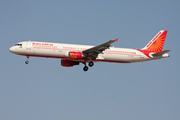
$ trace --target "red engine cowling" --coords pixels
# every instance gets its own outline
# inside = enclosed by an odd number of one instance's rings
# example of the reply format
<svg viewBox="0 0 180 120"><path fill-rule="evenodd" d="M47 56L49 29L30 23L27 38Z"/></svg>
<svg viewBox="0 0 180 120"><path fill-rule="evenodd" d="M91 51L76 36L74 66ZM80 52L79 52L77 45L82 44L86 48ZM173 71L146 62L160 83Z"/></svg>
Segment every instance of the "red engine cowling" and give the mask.
<svg viewBox="0 0 180 120"><path fill-rule="evenodd" d="M83 56L81 52L69 52L69 54L68 55L70 59L81 59Z"/></svg>
<svg viewBox="0 0 180 120"><path fill-rule="evenodd" d="M79 65L79 62L69 60L65 59L61 60L61 65L64 67L71 67L75 65Z"/></svg>

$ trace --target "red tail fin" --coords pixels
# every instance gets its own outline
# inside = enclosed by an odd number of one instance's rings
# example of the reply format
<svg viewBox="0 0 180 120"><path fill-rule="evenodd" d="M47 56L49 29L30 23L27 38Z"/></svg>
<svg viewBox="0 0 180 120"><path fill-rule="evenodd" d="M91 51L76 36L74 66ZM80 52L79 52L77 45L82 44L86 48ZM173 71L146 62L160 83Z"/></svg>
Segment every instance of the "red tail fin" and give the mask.
<svg viewBox="0 0 180 120"><path fill-rule="evenodd" d="M159 31L159 32L146 46L142 49L145 50L156 53L159 52L161 52L162 51L166 36L167 32L167 30L163 30Z"/></svg>

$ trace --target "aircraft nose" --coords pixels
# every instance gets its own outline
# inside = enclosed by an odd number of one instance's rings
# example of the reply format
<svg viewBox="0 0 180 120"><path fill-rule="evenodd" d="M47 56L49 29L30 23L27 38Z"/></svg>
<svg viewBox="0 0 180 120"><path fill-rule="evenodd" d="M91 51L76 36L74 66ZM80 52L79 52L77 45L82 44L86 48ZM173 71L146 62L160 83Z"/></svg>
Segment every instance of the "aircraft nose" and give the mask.
<svg viewBox="0 0 180 120"><path fill-rule="evenodd" d="M13 52L14 50L13 46L12 48L11 46L9 49L10 52Z"/></svg>

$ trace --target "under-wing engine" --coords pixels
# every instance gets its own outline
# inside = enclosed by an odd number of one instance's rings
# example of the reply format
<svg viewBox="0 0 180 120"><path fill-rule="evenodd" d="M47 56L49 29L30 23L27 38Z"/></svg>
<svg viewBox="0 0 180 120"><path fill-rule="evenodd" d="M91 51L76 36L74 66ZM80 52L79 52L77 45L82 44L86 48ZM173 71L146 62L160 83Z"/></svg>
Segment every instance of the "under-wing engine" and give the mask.
<svg viewBox="0 0 180 120"><path fill-rule="evenodd" d="M80 52L69 52L68 57L71 59L81 59L83 56L84 55Z"/></svg>
<svg viewBox="0 0 180 120"><path fill-rule="evenodd" d="M61 61L61 65L64 67L71 67L75 65L79 65L79 62L74 61L65 59L62 59Z"/></svg>

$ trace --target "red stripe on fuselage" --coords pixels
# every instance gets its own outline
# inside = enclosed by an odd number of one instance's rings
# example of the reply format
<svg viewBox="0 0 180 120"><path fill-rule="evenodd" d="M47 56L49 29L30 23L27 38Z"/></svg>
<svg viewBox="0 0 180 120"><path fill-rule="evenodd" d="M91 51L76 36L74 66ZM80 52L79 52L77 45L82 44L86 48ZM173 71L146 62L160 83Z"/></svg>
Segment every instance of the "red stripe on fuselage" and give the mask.
<svg viewBox="0 0 180 120"><path fill-rule="evenodd" d="M153 58L149 56L150 52L151 51L145 50L136 49L136 50L141 52L142 53L146 56L150 58Z"/></svg>

